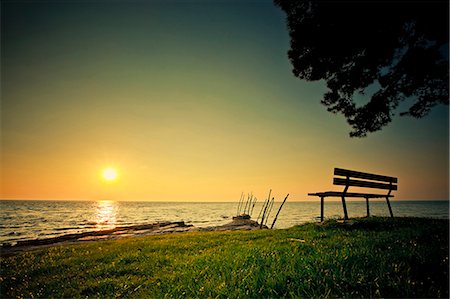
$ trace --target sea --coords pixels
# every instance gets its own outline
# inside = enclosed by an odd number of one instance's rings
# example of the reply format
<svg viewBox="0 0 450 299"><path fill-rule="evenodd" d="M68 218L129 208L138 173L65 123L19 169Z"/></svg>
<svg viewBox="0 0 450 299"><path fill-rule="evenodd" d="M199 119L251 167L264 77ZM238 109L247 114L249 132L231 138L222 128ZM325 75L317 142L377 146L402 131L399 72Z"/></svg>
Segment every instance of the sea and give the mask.
<svg viewBox="0 0 450 299"><path fill-rule="evenodd" d="M150 202L110 201L105 200L94 201L20 200L0 200L0 244L14 244L20 240L44 239L69 234L103 230L126 226L169 221L181 221L199 227L219 226L232 221L232 217L243 212L244 207L240 209L238 202ZM307 202L286 202L279 211L282 202L275 202L270 210L266 210L267 216L265 222L270 228L278 211L280 212L274 225L274 229L287 228L309 222L317 222L320 218L320 200L312 200ZM416 201L392 200L391 204L394 216L427 217L445 219L449 219L449 201ZM325 201L324 213L326 218L343 218L343 212L341 201ZM349 217L361 217L366 215L366 201L347 201L347 206ZM389 211L385 201L371 201L370 206L371 216L389 216ZM251 214L252 219L260 221L263 213L263 203L256 203L254 207L247 207L246 212Z"/></svg>

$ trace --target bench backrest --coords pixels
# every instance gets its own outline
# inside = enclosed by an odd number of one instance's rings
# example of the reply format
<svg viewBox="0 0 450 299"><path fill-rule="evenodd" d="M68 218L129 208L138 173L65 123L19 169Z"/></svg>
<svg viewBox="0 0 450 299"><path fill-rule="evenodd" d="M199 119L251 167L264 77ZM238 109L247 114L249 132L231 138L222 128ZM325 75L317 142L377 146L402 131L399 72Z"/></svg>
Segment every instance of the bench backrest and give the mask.
<svg viewBox="0 0 450 299"><path fill-rule="evenodd" d="M334 175L336 176L333 181L333 185L343 185L347 188L350 186L360 187L367 188L373 188L389 190L389 193L394 190L397 190L397 178L388 176L374 174L356 171L343 169L339 168L334 168Z"/></svg>

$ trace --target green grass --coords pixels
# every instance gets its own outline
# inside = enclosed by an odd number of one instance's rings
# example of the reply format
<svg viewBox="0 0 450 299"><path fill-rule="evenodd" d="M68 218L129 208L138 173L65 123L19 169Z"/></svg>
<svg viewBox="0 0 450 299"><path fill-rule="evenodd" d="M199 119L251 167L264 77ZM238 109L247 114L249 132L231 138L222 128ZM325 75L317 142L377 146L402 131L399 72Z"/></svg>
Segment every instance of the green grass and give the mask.
<svg viewBox="0 0 450 299"><path fill-rule="evenodd" d="M89 297L151 298L174 297L229 297L233 298L290 297L312 298L343 297L449 297L449 274L448 221L412 218L370 218L353 220L351 225L330 221L323 224L308 224L284 230L271 230L236 232L203 232L143 237L60 246L25 253L1 259L1 285L0 298L17 297L52 297L56 298Z"/></svg>

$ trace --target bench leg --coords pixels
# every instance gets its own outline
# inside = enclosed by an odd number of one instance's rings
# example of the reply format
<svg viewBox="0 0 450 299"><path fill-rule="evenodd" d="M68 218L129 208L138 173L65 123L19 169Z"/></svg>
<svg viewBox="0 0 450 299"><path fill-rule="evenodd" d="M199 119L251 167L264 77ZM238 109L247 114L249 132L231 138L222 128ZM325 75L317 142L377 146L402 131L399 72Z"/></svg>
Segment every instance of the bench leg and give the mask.
<svg viewBox="0 0 450 299"><path fill-rule="evenodd" d="M389 197L386 197L387 204L389 209L390 215L392 218L394 217L393 214L389 199Z"/></svg>
<svg viewBox="0 0 450 299"><path fill-rule="evenodd" d="M366 205L367 213L367 217L370 217L369 204L369 199L370 198L366 197Z"/></svg>
<svg viewBox="0 0 450 299"><path fill-rule="evenodd" d="M324 220L324 197L321 197L321 222L325 221Z"/></svg>
<svg viewBox="0 0 450 299"><path fill-rule="evenodd" d="M348 215L347 210L345 199L345 197L342 197L342 202L344 213L344 220L348 220L349 219Z"/></svg>

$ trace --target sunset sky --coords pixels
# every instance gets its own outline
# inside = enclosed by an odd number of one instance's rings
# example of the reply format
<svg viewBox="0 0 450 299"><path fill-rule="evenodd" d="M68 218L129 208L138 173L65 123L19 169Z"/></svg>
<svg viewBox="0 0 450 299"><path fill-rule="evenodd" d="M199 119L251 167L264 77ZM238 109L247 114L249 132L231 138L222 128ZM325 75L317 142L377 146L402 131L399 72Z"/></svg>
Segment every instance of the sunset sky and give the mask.
<svg viewBox="0 0 450 299"><path fill-rule="evenodd" d="M307 192L343 189L332 184L334 166L399 177L399 190L395 194L397 199L449 199L449 106L439 106L422 120L398 117L385 129L362 139L349 138L349 127L343 117L329 113L320 101L326 89L323 82L305 82L294 78L287 55L289 40L284 13L269 0L247 1L199 1L2 1L1 64L1 199L95 199L173 201L238 201L243 190L264 198L270 188L278 201L290 192L290 200L308 200ZM117 171L117 179L105 180L101 175L109 166Z"/></svg>

